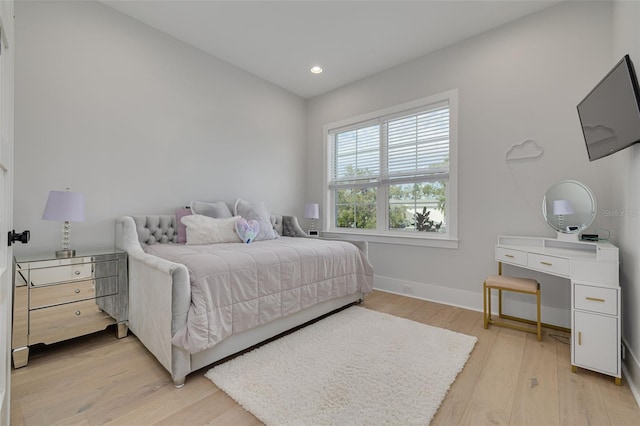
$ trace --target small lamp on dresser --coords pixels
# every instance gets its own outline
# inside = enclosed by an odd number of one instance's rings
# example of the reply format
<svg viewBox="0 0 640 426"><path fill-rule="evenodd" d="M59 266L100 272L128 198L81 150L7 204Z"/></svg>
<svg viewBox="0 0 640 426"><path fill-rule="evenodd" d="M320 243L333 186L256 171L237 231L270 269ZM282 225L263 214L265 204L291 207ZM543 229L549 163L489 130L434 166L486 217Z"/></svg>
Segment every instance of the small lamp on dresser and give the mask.
<svg viewBox="0 0 640 426"><path fill-rule="evenodd" d="M553 215L558 216L558 225L562 232L565 232L564 217L566 215L571 215L575 213L575 212L571 203L570 200L565 199L553 200Z"/></svg>
<svg viewBox="0 0 640 426"><path fill-rule="evenodd" d="M319 218L319 207L318 203L306 203L304 211L304 217L311 220L311 225L308 234L311 236L318 236L319 234L318 230L315 229L315 220Z"/></svg>
<svg viewBox="0 0 640 426"><path fill-rule="evenodd" d="M69 191L69 187L64 191L50 191L48 197L42 218L43 220L60 221L64 221L63 230L62 249L55 252L56 258L66 258L75 256L75 250L70 248L70 226L69 222L82 222L85 218L85 202L83 193Z"/></svg>

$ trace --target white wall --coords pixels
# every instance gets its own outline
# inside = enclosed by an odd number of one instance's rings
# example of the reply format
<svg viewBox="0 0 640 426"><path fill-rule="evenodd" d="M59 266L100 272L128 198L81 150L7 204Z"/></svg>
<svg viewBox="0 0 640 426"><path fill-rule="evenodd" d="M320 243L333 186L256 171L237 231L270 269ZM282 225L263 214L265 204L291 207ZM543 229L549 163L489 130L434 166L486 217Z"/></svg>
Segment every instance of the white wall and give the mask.
<svg viewBox="0 0 640 426"><path fill-rule="evenodd" d="M637 400L640 401L640 261L640 195L637 190L640 179L640 143L614 155L614 169L612 187L612 208L625 214L614 218L613 223L615 238L614 242L619 246L621 253L621 264L620 277L622 292L622 337L627 349L627 354L623 362L625 379L629 382ZM610 68L625 54L629 54L635 66L637 74L640 70L640 2L616 1L614 5L613 24L613 55L610 61Z"/></svg>
<svg viewBox="0 0 640 426"><path fill-rule="evenodd" d="M32 242L16 251L48 251L59 248L61 223L41 221L48 190L69 188L86 193L87 221L72 224L72 246L79 248L109 247L114 245L114 218L120 215L169 213L193 199L210 200L232 200L236 197L269 201L274 212L301 214L305 198L305 100L282 89L95 2L16 2L15 203L14 225L17 230L32 230Z"/></svg>
<svg viewBox="0 0 640 426"><path fill-rule="evenodd" d="M323 125L356 116L455 88L459 89L459 230L459 250L371 243L370 254L376 276L376 287L481 309L481 284L486 275L496 270L493 248L498 235L555 236L543 221L541 207L543 195L549 186L563 179L574 179L583 182L593 190L599 203L598 216L592 228L610 228L610 218L604 217L603 208L610 206L610 159L589 163L576 112L577 104L611 66L611 4L596 2L568 2L541 12L313 99L308 104L308 133L309 199L322 200ZM567 281L541 276L545 320L569 326L570 289ZM533 138L544 150L544 155L536 160L506 164L505 154L512 146Z"/></svg>

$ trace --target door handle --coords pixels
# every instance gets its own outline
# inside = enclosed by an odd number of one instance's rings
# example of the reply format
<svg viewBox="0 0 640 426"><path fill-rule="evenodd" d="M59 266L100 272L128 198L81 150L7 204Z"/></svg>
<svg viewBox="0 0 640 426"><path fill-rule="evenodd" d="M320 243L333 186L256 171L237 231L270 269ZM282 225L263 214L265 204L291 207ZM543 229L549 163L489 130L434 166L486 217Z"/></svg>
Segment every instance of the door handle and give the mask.
<svg viewBox="0 0 640 426"><path fill-rule="evenodd" d="M26 230L21 233L16 233L15 230L11 230L13 231L8 232L8 246L10 246L15 242L21 242L22 244L26 244L29 242L30 238L30 231Z"/></svg>

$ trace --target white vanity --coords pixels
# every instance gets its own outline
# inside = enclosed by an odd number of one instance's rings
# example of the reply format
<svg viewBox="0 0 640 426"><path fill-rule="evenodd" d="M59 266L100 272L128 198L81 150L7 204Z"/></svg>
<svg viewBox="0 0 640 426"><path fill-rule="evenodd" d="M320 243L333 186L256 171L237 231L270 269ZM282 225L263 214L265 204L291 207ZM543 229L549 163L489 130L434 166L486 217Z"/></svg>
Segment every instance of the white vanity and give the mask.
<svg viewBox="0 0 640 426"><path fill-rule="evenodd" d="M621 374L621 362L620 343L621 339L620 314L619 260L618 248L607 242L594 242L564 241L555 239L528 237L500 236L495 247L495 255L496 261L565 278L571 282L571 364L574 372L580 367L606 374L615 377L616 384L620 384Z"/></svg>
<svg viewBox="0 0 640 426"><path fill-rule="evenodd" d="M621 293L619 283L619 249L607 241L578 241L578 234L589 226L595 218L596 206L595 199L589 188L576 181L563 181L549 189L543 201L543 214L549 225L558 232L558 238L500 236L495 247L495 258L498 262L565 278L571 283L571 363L573 373L580 367L613 376L616 384L621 385Z"/></svg>

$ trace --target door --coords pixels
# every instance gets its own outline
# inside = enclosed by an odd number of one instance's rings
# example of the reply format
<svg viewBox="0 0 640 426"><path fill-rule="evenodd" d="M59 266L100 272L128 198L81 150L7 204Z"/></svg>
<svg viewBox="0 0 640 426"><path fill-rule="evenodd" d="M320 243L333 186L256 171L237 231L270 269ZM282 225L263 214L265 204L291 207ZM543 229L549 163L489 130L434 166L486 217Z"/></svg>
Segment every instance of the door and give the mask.
<svg viewBox="0 0 640 426"><path fill-rule="evenodd" d="M582 367L602 372L614 376L618 376L619 372L619 357L618 353L619 341L617 326L617 318L603 315L579 311L574 311L574 326L572 336L573 342L572 346L574 357L573 364Z"/></svg>
<svg viewBox="0 0 640 426"><path fill-rule="evenodd" d="M8 233L12 230L13 156L13 68L14 61L12 45L13 41L13 1L0 1L0 8L0 426L8 425L10 420L10 382L11 376L10 361L13 287L12 280L12 250L8 243Z"/></svg>

